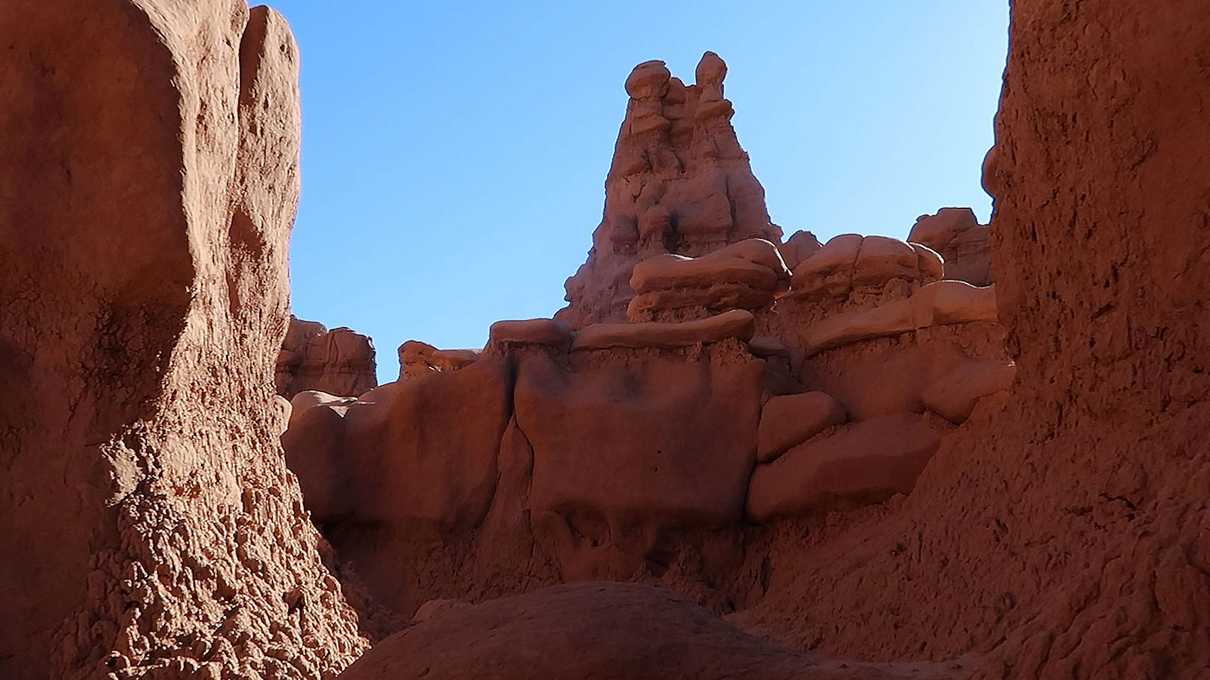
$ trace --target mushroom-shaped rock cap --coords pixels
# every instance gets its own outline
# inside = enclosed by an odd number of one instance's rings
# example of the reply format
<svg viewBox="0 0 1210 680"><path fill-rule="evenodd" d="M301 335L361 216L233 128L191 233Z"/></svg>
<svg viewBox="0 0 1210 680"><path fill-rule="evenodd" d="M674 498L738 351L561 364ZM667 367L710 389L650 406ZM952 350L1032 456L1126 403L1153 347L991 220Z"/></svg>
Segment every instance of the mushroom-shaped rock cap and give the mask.
<svg viewBox="0 0 1210 680"><path fill-rule="evenodd" d="M696 68L695 77L697 84L717 84L723 81L727 72L727 66L724 60L713 51L706 51L703 55Z"/></svg>
<svg viewBox="0 0 1210 680"><path fill-rule="evenodd" d="M639 98L662 95L672 75L664 62L659 60L653 60L638 64L632 71L625 83L625 89L632 98Z"/></svg>

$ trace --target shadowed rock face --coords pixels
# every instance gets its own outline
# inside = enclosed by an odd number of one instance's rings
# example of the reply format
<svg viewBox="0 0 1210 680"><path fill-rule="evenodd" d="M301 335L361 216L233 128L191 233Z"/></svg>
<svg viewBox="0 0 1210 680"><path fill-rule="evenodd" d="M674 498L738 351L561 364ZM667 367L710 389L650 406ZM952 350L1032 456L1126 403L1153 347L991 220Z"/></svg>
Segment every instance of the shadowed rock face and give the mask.
<svg viewBox="0 0 1210 680"><path fill-rule="evenodd" d="M401 680L408 678L454 679L488 677L501 679L552 678L590 678L625 680L705 680L743 677L758 680L935 680L962 676L962 664L868 664L831 660L785 648L738 630L691 602L660 589L637 585L587 583L550 588L532 594L496 600L473 607L447 608L378 645L340 677L350 680Z"/></svg>
<svg viewBox="0 0 1210 680"><path fill-rule="evenodd" d="M637 65L625 83L630 98L616 144L613 161L606 182L606 198L603 218L593 235L593 246L584 265L566 283L568 306L555 317L577 328L593 323L624 320L632 292L629 282L632 268L639 260L665 252L697 257L734 242L757 237L780 243L782 230L770 222L762 188L752 172L746 152L740 146L729 120L734 112L730 101L722 97L726 64L714 52L705 52L696 70L697 83L688 86L672 76L662 61L652 61Z"/></svg>
<svg viewBox="0 0 1210 680"><path fill-rule="evenodd" d="M272 358L284 333L287 301L286 244L298 194L298 49L282 17L262 7L250 13L242 0L177 3L141 0L83 5L51 0L15 0L0 7L0 33L9 48L0 75L0 214L0 377L9 399L0 412L0 585L6 609L0 624L0 675L6 678L191 677L333 676L363 649L352 612L321 563L296 483L283 464L272 403Z"/></svg>

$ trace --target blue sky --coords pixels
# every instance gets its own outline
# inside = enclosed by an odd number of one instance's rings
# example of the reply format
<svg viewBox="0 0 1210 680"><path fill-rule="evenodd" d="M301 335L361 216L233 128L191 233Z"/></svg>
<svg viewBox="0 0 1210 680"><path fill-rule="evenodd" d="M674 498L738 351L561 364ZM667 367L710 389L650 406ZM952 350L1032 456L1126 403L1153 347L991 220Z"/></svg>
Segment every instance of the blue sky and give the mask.
<svg viewBox="0 0 1210 680"><path fill-rule="evenodd" d="M917 216L947 205L970 205L985 222L991 206L979 183L980 160L992 142L992 127L1006 51L1008 3L1003 0L897 0L617 3L583 2L398 2L277 0L273 3L291 23L302 49L303 195L290 247L294 314L332 327L345 325L372 336L378 349L380 381L397 377L396 346L410 338L448 348L481 347L493 320L547 316L563 305L563 282L583 261L602 211L603 183L627 100L622 83L635 63L660 58L688 83L703 50L716 50L729 64L725 95L735 103L734 125L764 188L772 218L789 233L805 227L824 239L844 231L904 237Z"/></svg>

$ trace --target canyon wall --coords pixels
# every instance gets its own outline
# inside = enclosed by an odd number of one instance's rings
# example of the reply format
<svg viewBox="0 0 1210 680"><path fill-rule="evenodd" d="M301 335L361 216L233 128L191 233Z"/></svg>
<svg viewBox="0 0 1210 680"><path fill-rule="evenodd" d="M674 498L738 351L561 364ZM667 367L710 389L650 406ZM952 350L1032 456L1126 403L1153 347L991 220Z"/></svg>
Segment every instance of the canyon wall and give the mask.
<svg viewBox="0 0 1210 680"><path fill-rule="evenodd" d="M1072 3L1020 0L1013 4L1009 54L995 144L985 163L985 184L996 200L991 230L994 275L1008 350L1018 363L1018 382L997 409L981 409L942 445L908 498L865 522L824 525L797 574L775 581L767 600L738 618L746 625L798 646L867 659L948 658L970 653L981 659L979 678L1087 677L1106 678L1201 677L1210 661L1207 506L1210 415L1204 349L1209 341L1206 312L1210 143L1203 128L1210 21L1199 3Z"/></svg>
<svg viewBox="0 0 1210 680"><path fill-rule="evenodd" d="M6 604L0 627L0 675L9 678L188 678L332 677L364 649L355 616L320 560L320 539L306 516L296 481L284 464L272 410L273 358L285 332L287 302L286 246L299 192L298 48L282 17L263 7L250 12L242 0L184 3L161 0L106 1L83 8L67 1L16 0L0 6L0 26L9 54L0 70L0 262L0 375L5 401L0 415L0 596Z"/></svg>

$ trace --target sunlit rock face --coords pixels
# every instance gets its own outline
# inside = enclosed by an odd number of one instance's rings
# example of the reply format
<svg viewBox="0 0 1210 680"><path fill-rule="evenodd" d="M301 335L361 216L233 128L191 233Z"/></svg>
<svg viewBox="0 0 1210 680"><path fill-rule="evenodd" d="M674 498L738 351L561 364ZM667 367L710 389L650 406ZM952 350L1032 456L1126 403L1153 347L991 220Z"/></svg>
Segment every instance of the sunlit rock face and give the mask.
<svg viewBox="0 0 1210 680"><path fill-rule="evenodd" d="M0 419L0 675L5 678L203 678L332 677L364 650L355 615L324 566L295 478L286 468L278 438L284 416L273 395L273 359L287 327L286 247L299 190L298 48L284 19L265 7L250 11L242 0L70 2L57 0L13 0L0 7L0 42L6 45L0 84L0 374L3 391Z"/></svg>
<svg viewBox="0 0 1210 680"><path fill-rule="evenodd" d="M593 323L624 320L633 292L630 284L631 270L639 260L664 252L695 257L744 239L759 238L781 243L781 229L770 222L762 187L752 172L748 157L729 121L735 110L723 94L727 65L714 52L706 52L696 70L696 83L688 86L672 75L661 60L637 65L624 84L629 98L606 183L606 198L602 223L596 228L587 261L566 283L567 307L555 316L577 328Z"/></svg>
<svg viewBox="0 0 1210 680"><path fill-rule="evenodd" d="M345 327L328 330L322 323L301 320L291 315L287 331L275 363L275 383L278 394L288 399L305 390L315 390L339 396L358 396L377 386L375 348L370 338Z"/></svg>

